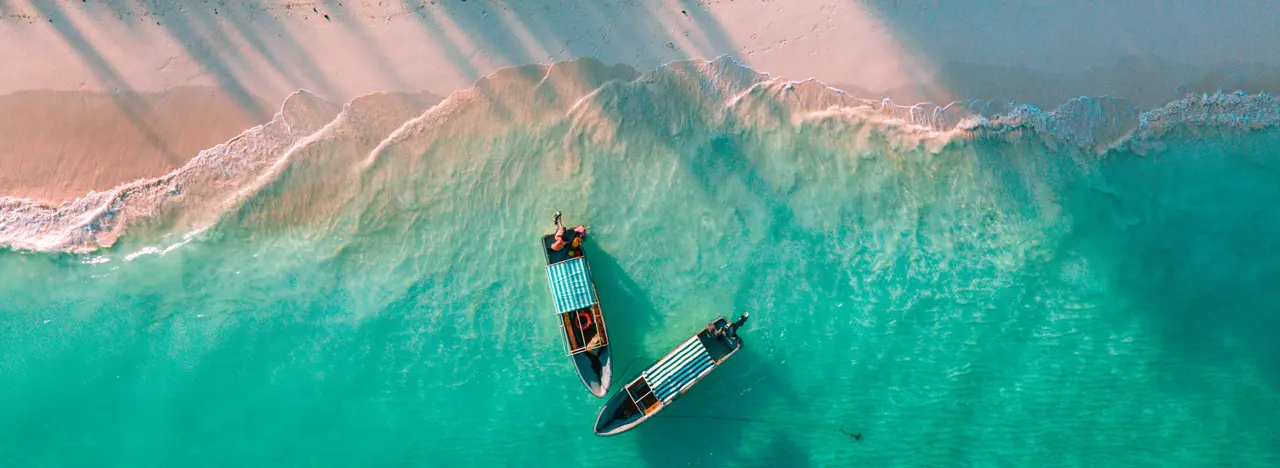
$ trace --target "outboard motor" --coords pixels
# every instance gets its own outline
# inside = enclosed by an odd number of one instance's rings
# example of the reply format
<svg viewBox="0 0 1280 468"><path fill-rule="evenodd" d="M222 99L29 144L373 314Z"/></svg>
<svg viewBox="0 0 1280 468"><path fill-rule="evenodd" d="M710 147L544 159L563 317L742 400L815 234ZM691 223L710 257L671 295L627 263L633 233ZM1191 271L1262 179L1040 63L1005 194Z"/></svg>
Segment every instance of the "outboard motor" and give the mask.
<svg viewBox="0 0 1280 468"><path fill-rule="evenodd" d="M724 335L736 339L738 338L737 333L738 328L742 326L746 321L748 317L747 313L742 314L736 321L732 322L725 326L722 332Z"/></svg>

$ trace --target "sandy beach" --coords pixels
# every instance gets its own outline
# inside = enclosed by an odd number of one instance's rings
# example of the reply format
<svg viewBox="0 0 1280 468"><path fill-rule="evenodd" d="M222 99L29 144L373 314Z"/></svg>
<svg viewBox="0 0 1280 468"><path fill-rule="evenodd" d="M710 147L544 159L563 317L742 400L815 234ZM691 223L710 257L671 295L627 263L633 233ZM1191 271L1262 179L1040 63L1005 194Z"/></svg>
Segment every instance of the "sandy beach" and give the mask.
<svg viewBox="0 0 1280 468"><path fill-rule="evenodd" d="M1279 257L1280 171L1280 96L1259 91L1280 91L1280 2L892 0L0 0L0 467L714 467L1280 467ZM540 242L559 225L587 227L571 277L558 274L560 253ZM735 341L697 333L711 322L750 316ZM593 430L616 416L643 425L609 438ZM573 352L591 334L608 338L591 360Z"/></svg>
<svg viewBox="0 0 1280 468"><path fill-rule="evenodd" d="M962 5L928 7L890 1L840 2L823 0L745 1L638 0L611 2L421 1L417 2L232 0L198 3L171 1L111 2L20 0L0 3L0 96L0 165L0 194L60 201L171 170L203 150L270 119L287 95L302 88L338 104L375 91L426 91L442 96L470 86L476 79L502 67L590 57L643 70L675 60L728 55L760 71L796 80L813 78L863 97L890 98L899 103L944 102L962 98L1011 99L1049 108L1085 92L1123 96L1144 107L1156 106L1183 93L1238 88L1254 91L1280 91L1275 55L1256 44L1277 34L1258 25L1229 23L1230 11L1157 40L1137 35L1146 27L1163 30L1201 15L1198 6L1163 12L1157 4L1116 6L1129 20L1101 7L1063 10L1062 14L1022 18L1025 28L996 24ZM1233 29L1214 45L1174 46L1169 37L1201 35ZM1073 42L1027 34L1044 27L1081 40ZM1093 18L1093 27L1080 26L1082 17ZM1022 12L989 11L1018 17Z"/></svg>
<svg viewBox="0 0 1280 468"><path fill-rule="evenodd" d="M263 122L263 116L248 113L217 87L178 87L164 92L138 93L108 93L97 91L22 91L0 97L0 168L0 193L10 196L51 200L72 198L93 190L102 190L141 177L156 175L179 167L200 151L226 141L248 128Z"/></svg>

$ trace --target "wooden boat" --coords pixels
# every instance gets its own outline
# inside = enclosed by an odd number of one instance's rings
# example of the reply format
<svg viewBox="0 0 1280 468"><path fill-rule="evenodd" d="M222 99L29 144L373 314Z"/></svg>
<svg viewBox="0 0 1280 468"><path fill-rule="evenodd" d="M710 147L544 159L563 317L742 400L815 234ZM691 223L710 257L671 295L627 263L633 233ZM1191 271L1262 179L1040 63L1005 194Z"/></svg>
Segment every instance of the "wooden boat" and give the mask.
<svg viewBox="0 0 1280 468"><path fill-rule="evenodd" d="M576 370L585 386L597 397L604 397L611 383L611 352L606 327L583 246L575 249L568 245L556 252L550 248L555 241L554 235L546 235L542 240L547 262L546 271L558 322L563 332L567 355L571 357ZM572 242L573 231L567 229L564 235L568 242Z"/></svg>
<svg viewBox="0 0 1280 468"><path fill-rule="evenodd" d="M748 315L744 314L736 321L731 323L724 317L719 317L689 339L678 345L612 396L599 413L594 430L597 436L612 436L628 431L654 416L672 403L740 349L743 343L736 330L746 322Z"/></svg>

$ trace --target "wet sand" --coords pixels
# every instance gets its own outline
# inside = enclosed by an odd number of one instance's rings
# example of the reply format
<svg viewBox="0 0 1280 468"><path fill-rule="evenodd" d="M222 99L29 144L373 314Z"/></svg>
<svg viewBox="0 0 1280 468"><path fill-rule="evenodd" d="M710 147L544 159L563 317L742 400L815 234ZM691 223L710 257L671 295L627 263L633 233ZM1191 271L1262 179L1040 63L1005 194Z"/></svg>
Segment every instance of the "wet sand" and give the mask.
<svg viewBox="0 0 1280 468"><path fill-rule="evenodd" d="M130 93L110 94L93 91L24 91L0 97L0 168L0 195L59 202L77 198L93 190L104 190L141 178L157 176L181 166L201 151L231 139L244 130L267 121L269 117L250 115L222 90L212 87L181 87L158 93Z"/></svg>
<svg viewBox="0 0 1280 468"><path fill-rule="evenodd" d="M728 55L758 70L795 80L814 78L864 97L889 97L899 104L967 98L1017 100L1048 108L1083 93L1129 97L1139 107L1151 107L1189 92L1242 89L1252 92L1280 90L1280 68L1265 62L1275 57L1249 55L1276 33L1243 19L1269 16L1228 5L1215 6L1216 16L1240 21L1214 23L1192 9L1169 10L1157 2L1081 8L1082 13L1119 23L1109 30L1080 31L1079 15L1053 14L977 28L967 25L994 15L1018 14L957 5L911 6L894 1L836 2L827 0L753 1L638 0L626 2L568 1L304 2L237 0L202 3L163 0L138 3L19 0L0 3L0 97L0 195L61 201L142 177L158 176L252 126L268 121L288 95L302 88L337 104L377 91L430 92L443 97L502 67L588 57L645 70L670 61ZM1046 43L1041 31L1059 31L1058 36L1088 38L1085 42ZM1149 26L1169 37L1141 38L1132 32ZM1195 18L1195 30L1165 27ZM1221 41L1210 44L1197 38L1220 32ZM1005 39L983 38L998 29ZM1095 47L1109 40L1117 47ZM1055 57L1054 70L1044 64Z"/></svg>

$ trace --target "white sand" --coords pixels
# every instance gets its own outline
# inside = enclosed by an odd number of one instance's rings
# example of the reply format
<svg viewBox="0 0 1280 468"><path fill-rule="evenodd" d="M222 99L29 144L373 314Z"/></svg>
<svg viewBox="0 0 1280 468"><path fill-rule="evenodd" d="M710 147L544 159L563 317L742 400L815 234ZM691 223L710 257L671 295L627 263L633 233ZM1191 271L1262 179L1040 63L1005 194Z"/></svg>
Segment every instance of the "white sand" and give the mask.
<svg viewBox="0 0 1280 468"><path fill-rule="evenodd" d="M179 87L207 86L228 102L172 107L162 114L129 108L82 114L78 95L48 95L42 104L24 100L23 108L0 115L28 114L40 107L37 120L24 122L22 133L31 137L5 140L0 162L12 168L0 181L0 194L60 201L172 169L199 150L235 135L226 128L266 122L289 93L304 88L337 103L376 91L428 91L442 95L470 86L477 78L505 66L588 57L644 69L675 60L729 54L750 65L784 76L862 83L884 89L912 80L914 67L885 31L853 4L813 0L789 0L785 2L599 1L595 0L425 1L177 1L93 2L34 0L0 1L0 95L29 90L92 91L155 93L148 101L177 102L166 92ZM209 125L207 113L225 113L229 107L239 108L220 124ZM154 126L157 120L182 121L189 125ZM99 120L100 124L67 126L69 121Z"/></svg>
<svg viewBox="0 0 1280 468"><path fill-rule="evenodd" d="M905 0L222 0L0 0L0 95L31 90L150 93L149 102L178 103L162 111L117 103L118 110L79 114L66 95L50 94L45 102L25 102L19 111L0 112L0 127L24 118L26 139L0 135L0 164L30 168L0 175L0 194L60 200L169 170L200 147L225 140L233 127L266 122L289 93L303 88L337 103L376 91L428 91L442 95L468 87L477 78L505 66L587 57L644 69L675 60L730 55L759 70L797 80L813 77L859 93L938 102L963 97L1024 99L1039 104L1054 104L1076 88L1057 86L1065 82L1089 82L1093 93L1132 94L1157 103L1174 95L1173 82L1146 87L1131 66L1109 69L1088 81L1060 70L1088 69L1130 55L1149 55L1161 60L1203 62L1211 58L1272 60L1258 44L1280 44L1280 38L1256 10L1229 6L1168 8L1166 3L1142 0L1109 6L1040 6L1040 15L960 1L928 6ZM196 86L223 100L219 103L168 98L170 90ZM938 76L954 60L978 65ZM229 113L214 124L206 113ZM1142 31L1155 31L1168 37L1143 37ZM59 128L83 119L99 122ZM150 125L160 119L178 125Z"/></svg>
<svg viewBox="0 0 1280 468"><path fill-rule="evenodd" d="M3 12L0 22L0 56L5 58L0 80L0 94L36 87L64 90L127 89L153 91L184 85L216 85L241 94L247 106L250 96L272 108L291 92L303 87L338 103L374 91L431 91L440 95L469 86L475 79L500 67L591 56L608 63L620 62L642 69L682 58L710 58L727 53L756 68L798 79L811 77L881 89L899 86L919 72L883 27L856 3L815 0L694 2L689 0L617 1L583 0L289 1L139 1L120 13L101 2L19 0Z"/></svg>
<svg viewBox="0 0 1280 468"><path fill-rule="evenodd" d="M225 93L213 87L186 87L172 89L165 93L119 94L85 91L23 91L0 97L0 195L58 201L76 197L92 190L102 190L146 176L153 176L180 167L200 151L229 140L263 119L245 112Z"/></svg>

